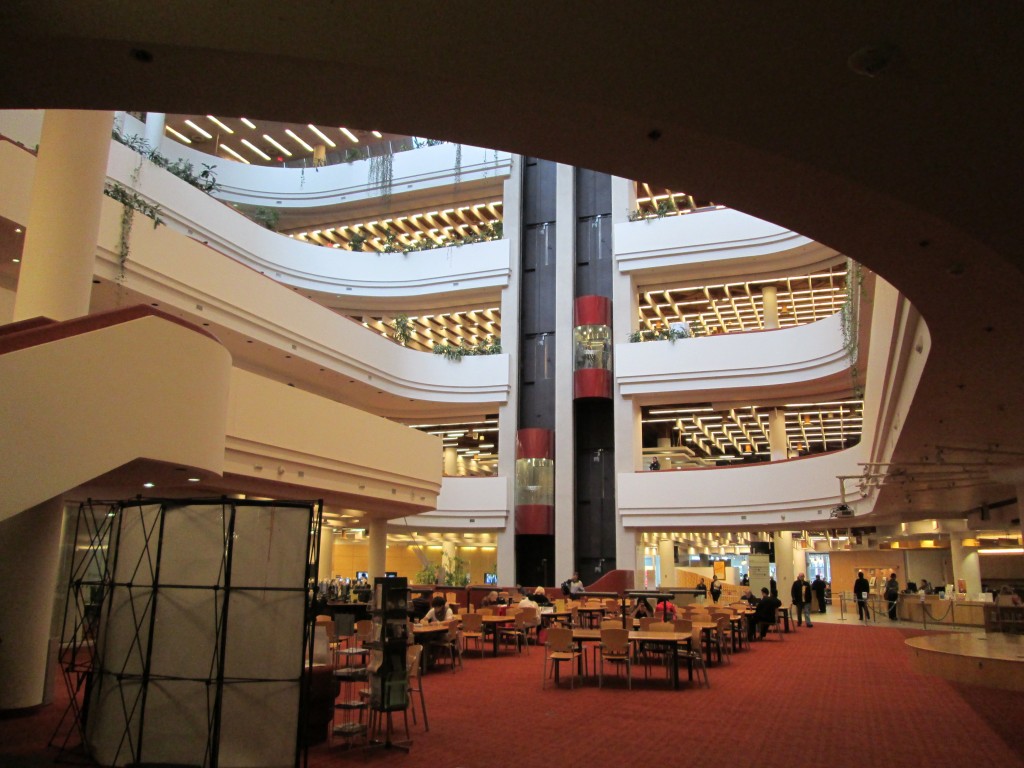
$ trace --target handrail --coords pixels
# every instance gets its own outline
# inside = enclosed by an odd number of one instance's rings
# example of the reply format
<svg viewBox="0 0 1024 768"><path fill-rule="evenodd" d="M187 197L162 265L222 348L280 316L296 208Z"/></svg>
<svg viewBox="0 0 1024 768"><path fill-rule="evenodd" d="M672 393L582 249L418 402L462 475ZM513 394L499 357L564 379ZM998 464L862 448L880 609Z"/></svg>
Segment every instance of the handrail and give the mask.
<svg viewBox="0 0 1024 768"><path fill-rule="evenodd" d="M133 306L84 316L61 322L57 322L41 317L19 322L29 323L30 327L21 329L11 333L0 333L0 355L83 334L146 317L156 317L174 323L219 342L216 336L205 329L153 307L144 305Z"/></svg>
<svg viewBox="0 0 1024 768"><path fill-rule="evenodd" d="M0 327L0 336L4 336L25 331L55 323L56 321L46 317L41 316L9 323Z"/></svg>
<svg viewBox="0 0 1024 768"><path fill-rule="evenodd" d="M733 469L743 467L762 466L771 464L777 465L789 462L796 462L836 454L849 449L843 448L782 459L748 463L743 463L718 466L705 466L675 467L653 470L646 469L634 470L634 474L660 474L683 471L689 472L709 470L718 470Z"/></svg>

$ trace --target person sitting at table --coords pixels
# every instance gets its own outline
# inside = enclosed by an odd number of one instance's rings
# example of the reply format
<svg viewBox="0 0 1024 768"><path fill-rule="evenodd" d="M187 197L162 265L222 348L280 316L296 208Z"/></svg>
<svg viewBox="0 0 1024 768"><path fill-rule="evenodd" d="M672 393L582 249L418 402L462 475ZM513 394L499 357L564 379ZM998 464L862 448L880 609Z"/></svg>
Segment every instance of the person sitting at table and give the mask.
<svg viewBox="0 0 1024 768"><path fill-rule="evenodd" d="M552 604L546 593L544 586L537 586L533 592L533 600L540 606L549 606Z"/></svg>
<svg viewBox="0 0 1024 768"><path fill-rule="evenodd" d="M539 611L539 603L534 600L524 591L521 594L521 598L517 604L519 608L535 608Z"/></svg>
<svg viewBox="0 0 1024 768"><path fill-rule="evenodd" d="M676 608L675 604L665 599L663 599L657 603L655 610L655 615L657 619L667 621L673 621L676 617Z"/></svg>
<svg viewBox="0 0 1024 768"><path fill-rule="evenodd" d="M748 638L753 641L756 629L759 639L764 639L767 632L768 626L776 623L778 609L781 605L781 601L776 597L771 596L768 588L761 588L761 598L755 608L755 612L748 629Z"/></svg>
<svg viewBox="0 0 1024 768"><path fill-rule="evenodd" d="M653 611L646 597L640 597L637 601L633 609L632 615L632 619L649 618L653 615Z"/></svg>
<svg viewBox="0 0 1024 768"><path fill-rule="evenodd" d="M415 596L411 602L411 617L415 620L422 620L429 611L431 607L431 601L424 594L420 593Z"/></svg>
<svg viewBox="0 0 1024 768"><path fill-rule="evenodd" d="M497 591L491 591L482 599L480 607L492 607L500 604L498 593Z"/></svg>
<svg viewBox="0 0 1024 768"><path fill-rule="evenodd" d="M448 622L454 620L454 613L451 608L447 605L445 598L439 595L434 597L431 601L432 606L423 619L423 623L430 624L442 622Z"/></svg>

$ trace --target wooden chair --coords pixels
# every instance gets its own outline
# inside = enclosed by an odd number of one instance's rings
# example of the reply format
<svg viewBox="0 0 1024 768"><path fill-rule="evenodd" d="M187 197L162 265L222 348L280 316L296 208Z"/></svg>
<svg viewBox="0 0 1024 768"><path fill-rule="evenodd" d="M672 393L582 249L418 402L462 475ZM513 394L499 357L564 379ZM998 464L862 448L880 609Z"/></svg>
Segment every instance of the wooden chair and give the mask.
<svg viewBox="0 0 1024 768"><path fill-rule="evenodd" d="M699 685L702 673L705 687L710 687L705 659L701 645L702 639L702 630L691 628L691 636L689 649L678 648L677 652L681 659L686 659L690 669L697 669L697 680Z"/></svg>
<svg viewBox="0 0 1024 768"><path fill-rule="evenodd" d="M664 660L668 652L675 652L674 644L660 643L645 641L639 644L638 653L644 664L645 678L649 676L649 661L658 658ZM658 632L675 632L674 622L662 622L651 619L641 619L641 631Z"/></svg>
<svg viewBox="0 0 1024 768"><path fill-rule="evenodd" d="M423 716L425 731L429 731L429 725L425 705L421 672L422 667L421 658L424 646L418 644L414 644L407 647L406 658L407 688L407 695L409 707L412 711L413 723L416 724L416 712L413 693L418 693L420 701L420 710ZM408 722L405 727L408 733Z"/></svg>
<svg viewBox="0 0 1024 768"><path fill-rule="evenodd" d="M458 666L462 665L460 629L456 621L450 622L446 633L443 637L428 643L428 647L434 654L435 659L442 656L450 659L451 670L454 674Z"/></svg>
<svg viewBox="0 0 1024 768"><path fill-rule="evenodd" d="M515 622L510 626L506 625L499 628L499 642L503 639L515 642L517 653L521 652L524 645L529 655L529 645L527 641L528 628L527 618L522 611L515 615Z"/></svg>
<svg viewBox="0 0 1024 768"><path fill-rule="evenodd" d="M629 630L619 627L601 628L601 639L599 647L600 656L599 679L599 687L603 687L603 669L605 661L626 666L627 686L631 690L631 659L629 643Z"/></svg>
<svg viewBox="0 0 1024 768"><path fill-rule="evenodd" d="M532 635L536 641L537 634L541 621L538 608L530 607L521 609L527 629L527 642Z"/></svg>
<svg viewBox="0 0 1024 768"><path fill-rule="evenodd" d="M600 624L600 630L615 628L622 628L621 620L619 619L604 618Z"/></svg>
<svg viewBox="0 0 1024 768"><path fill-rule="evenodd" d="M582 653L577 649L572 637L572 630L568 628L550 626L547 632L546 652L544 660L542 684L542 690L545 686L549 674L548 665L554 670L557 665L568 662L571 672L570 687L573 688L576 675L575 666Z"/></svg>
<svg viewBox="0 0 1024 768"><path fill-rule="evenodd" d="M372 640L373 623L370 619L357 621L355 624L355 632L352 639L352 643L349 647L340 649L336 652L336 656L345 658L347 666L352 658L356 657L365 658L369 652L365 646Z"/></svg>
<svg viewBox="0 0 1024 768"><path fill-rule="evenodd" d="M470 641L476 642L482 659L484 655L484 635L482 618L482 614L478 613L468 613L462 615L462 630L463 646L464 650L468 651L468 645Z"/></svg>

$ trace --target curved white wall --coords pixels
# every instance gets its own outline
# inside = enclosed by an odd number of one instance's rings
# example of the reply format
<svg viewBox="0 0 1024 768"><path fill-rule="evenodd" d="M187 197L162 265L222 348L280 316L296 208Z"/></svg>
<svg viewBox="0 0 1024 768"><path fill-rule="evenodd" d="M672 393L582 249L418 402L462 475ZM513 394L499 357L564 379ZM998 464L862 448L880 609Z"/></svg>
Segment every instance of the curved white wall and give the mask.
<svg viewBox="0 0 1024 768"><path fill-rule="evenodd" d="M203 163L216 166L217 179L221 188L216 196L230 202L249 205L279 207L317 207L349 203L381 196L381 187L371 181L369 160L302 169L251 165L222 159L166 138L158 149L167 157L186 159L199 169ZM393 154L392 191L397 194L449 185L455 182L456 144L446 143ZM508 176L511 165L511 154L463 144L458 182L467 184L482 179ZM123 129L126 135L144 135L144 125L126 114Z"/></svg>
<svg viewBox="0 0 1024 768"><path fill-rule="evenodd" d="M661 472L640 472L618 474L617 499L623 527L662 530L689 527L701 528L724 525L745 526L814 523L828 521L831 509L841 500L838 476L860 474L858 462L864 460L865 450L860 443L849 450L788 461L731 467Z"/></svg>
<svg viewBox="0 0 1024 768"><path fill-rule="evenodd" d="M496 293L507 284L509 275L509 246L506 240L404 254L358 254L302 242L268 230L149 162L142 162L137 184L132 185L131 176L139 166L140 156L117 142L112 142L108 172L110 178L137 189L144 197L160 205L164 219L188 235L250 267L290 286L340 295L346 300L408 298L415 305L419 298L435 294L451 294L456 301L458 294L487 289Z"/></svg>
<svg viewBox="0 0 1024 768"><path fill-rule="evenodd" d="M686 275L695 279L721 279L738 274L766 274L782 269L814 267L835 259L837 252L792 231L732 209L718 209L683 215L632 222L617 223L614 227L615 259L620 272L627 273L650 270L687 268Z"/></svg>
<svg viewBox="0 0 1024 768"><path fill-rule="evenodd" d="M457 530L504 529L510 505L509 477L445 477L442 481L440 494L437 499L437 509L420 514L391 520L388 527L412 530Z"/></svg>
<svg viewBox="0 0 1024 768"><path fill-rule="evenodd" d="M0 386L5 396L0 431L3 436L4 491L0 496L0 520L15 514L141 457L204 470L217 474L222 473L231 358L226 349L214 339L159 317L146 317L0 355Z"/></svg>
<svg viewBox="0 0 1024 768"><path fill-rule="evenodd" d="M786 387L788 392L812 382L842 375L849 369L850 362L843 347L840 317L838 313L817 322L791 328L760 332L731 334L667 341L615 344L615 370L620 394L625 397L663 395L673 393L695 397L720 396L725 392L731 397L753 396L753 390L769 387Z"/></svg>

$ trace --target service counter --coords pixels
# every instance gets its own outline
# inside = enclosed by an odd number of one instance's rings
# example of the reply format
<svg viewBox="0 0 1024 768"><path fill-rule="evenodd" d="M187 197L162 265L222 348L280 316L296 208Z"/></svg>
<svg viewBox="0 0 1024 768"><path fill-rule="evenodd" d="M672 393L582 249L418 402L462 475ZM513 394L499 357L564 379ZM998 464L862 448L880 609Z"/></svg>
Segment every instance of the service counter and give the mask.
<svg viewBox="0 0 1024 768"><path fill-rule="evenodd" d="M978 601L948 600L936 595L900 594L897 617L901 620L916 623L983 627L985 623L985 607L988 603Z"/></svg>

